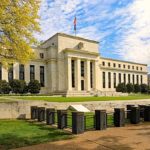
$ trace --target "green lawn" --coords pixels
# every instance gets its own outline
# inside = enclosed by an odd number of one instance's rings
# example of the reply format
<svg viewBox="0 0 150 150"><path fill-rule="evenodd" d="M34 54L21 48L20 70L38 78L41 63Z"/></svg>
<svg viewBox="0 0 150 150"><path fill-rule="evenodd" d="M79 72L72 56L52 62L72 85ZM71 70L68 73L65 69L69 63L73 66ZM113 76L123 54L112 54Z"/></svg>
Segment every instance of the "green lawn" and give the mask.
<svg viewBox="0 0 150 150"><path fill-rule="evenodd" d="M7 149L21 147L29 145L37 144L49 141L52 141L65 139L72 138L72 135L62 130L60 130L50 127L51 126L41 125L35 124L24 121L16 120L0 120L0 149Z"/></svg>
<svg viewBox="0 0 150 150"><path fill-rule="evenodd" d="M9 97L13 99L14 98L20 100L42 100L52 102L79 102L94 101L103 101L118 100L131 100L146 99L150 99L150 95L138 94L137 95L121 96L115 97L109 96L111 97L106 96L100 97L58 97L42 96L14 96L10 97L12 96Z"/></svg>

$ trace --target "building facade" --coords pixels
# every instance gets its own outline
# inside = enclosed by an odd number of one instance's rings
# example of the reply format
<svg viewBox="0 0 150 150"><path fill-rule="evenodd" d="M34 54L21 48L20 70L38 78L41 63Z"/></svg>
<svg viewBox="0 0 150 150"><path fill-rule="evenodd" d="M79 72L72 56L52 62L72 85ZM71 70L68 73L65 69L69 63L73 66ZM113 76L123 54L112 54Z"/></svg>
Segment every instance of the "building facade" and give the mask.
<svg viewBox="0 0 150 150"><path fill-rule="evenodd" d="M37 56L35 60L31 60L28 64L24 65L16 63L12 64L12 69L7 70L0 66L0 79L6 80L19 79L24 80L28 83L29 81L35 79L40 81L42 87L40 93L59 94L70 96L77 95L88 95L100 93L103 95L103 93L115 93L115 89L118 84L123 82L126 83L140 84L143 83L147 84L147 76L148 70L146 64L142 64L130 62L111 59L101 57L99 53L99 42L79 37L69 35L62 33L57 33L39 46L39 47L33 49L36 55Z"/></svg>

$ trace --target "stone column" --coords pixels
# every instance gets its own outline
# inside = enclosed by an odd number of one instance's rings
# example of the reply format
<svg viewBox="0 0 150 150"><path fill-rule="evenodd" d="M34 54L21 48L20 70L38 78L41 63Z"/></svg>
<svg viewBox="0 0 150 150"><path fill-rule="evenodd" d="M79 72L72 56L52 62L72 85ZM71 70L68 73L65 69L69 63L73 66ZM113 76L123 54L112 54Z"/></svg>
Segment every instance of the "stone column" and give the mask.
<svg viewBox="0 0 150 150"><path fill-rule="evenodd" d="M88 59L86 62L86 74L85 72L86 78L86 83L85 81L86 85L86 90L89 91L90 91L90 87L91 89L90 84L90 61ZM94 66L94 65L93 64L93 66ZM94 74L94 73L93 72L93 74ZM93 77L94 77L94 76L93 75ZM93 81L94 81L94 80L93 79Z"/></svg>
<svg viewBox="0 0 150 150"><path fill-rule="evenodd" d="M93 68L94 67L93 75L94 81L93 79L94 83L93 81L94 85L93 85L95 89L96 90L100 90L100 83L101 85L100 80L100 75L99 62L100 61L96 60L94 62Z"/></svg>
<svg viewBox="0 0 150 150"><path fill-rule="evenodd" d="M76 70L75 68L76 72L75 79L76 87L77 91L81 91L81 60L78 58L76 61Z"/></svg>
<svg viewBox="0 0 150 150"><path fill-rule="evenodd" d="M68 79L67 77L68 83L67 81L68 85L68 90L69 92L72 88L72 84L71 86L72 81L71 76L71 57L68 57L67 60L67 75Z"/></svg>

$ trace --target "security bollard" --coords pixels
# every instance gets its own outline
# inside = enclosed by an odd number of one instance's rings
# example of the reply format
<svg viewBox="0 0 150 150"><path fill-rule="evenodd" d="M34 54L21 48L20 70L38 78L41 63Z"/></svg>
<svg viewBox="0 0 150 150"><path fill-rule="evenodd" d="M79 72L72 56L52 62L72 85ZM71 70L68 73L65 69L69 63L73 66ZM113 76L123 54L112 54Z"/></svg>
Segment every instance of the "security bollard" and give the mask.
<svg viewBox="0 0 150 150"><path fill-rule="evenodd" d="M150 105L148 105L144 107L144 121L150 121Z"/></svg>
<svg viewBox="0 0 150 150"><path fill-rule="evenodd" d="M62 129L67 127L67 110L57 110L57 117L58 129Z"/></svg>
<svg viewBox="0 0 150 150"><path fill-rule="evenodd" d="M46 110L46 124L49 125L55 124L55 109L51 108L47 109Z"/></svg>
<svg viewBox="0 0 150 150"><path fill-rule="evenodd" d="M130 105L130 104L126 106L127 110L127 119L130 119L131 108L135 106L134 105Z"/></svg>
<svg viewBox="0 0 150 150"><path fill-rule="evenodd" d="M79 134L84 132L84 113L82 112L72 112L72 133L75 134Z"/></svg>
<svg viewBox="0 0 150 150"><path fill-rule="evenodd" d="M36 106L31 106L31 119L37 119L38 117L38 107Z"/></svg>
<svg viewBox="0 0 150 150"><path fill-rule="evenodd" d="M144 118L144 110L146 105L138 105L140 110L140 118Z"/></svg>
<svg viewBox="0 0 150 150"><path fill-rule="evenodd" d="M106 115L107 117L106 110L95 110L95 129L98 130L103 130L107 128L107 118Z"/></svg>
<svg viewBox="0 0 150 150"><path fill-rule="evenodd" d="M115 127L120 127L125 126L125 112L124 108L115 108L114 111L114 123Z"/></svg>
<svg viewBox="0 0 150 150"><path fill-rule="evenodd" d="M45 107L38 107L38 122L46 121L45 120Z"/></svg>
<svg viewBox="0 0 150 150"><path fill-rule="evenodd" d="M140 121L140 111L139 107L135 107L135 106L131 108L130 121L132 124L138 124Z"/></svg>

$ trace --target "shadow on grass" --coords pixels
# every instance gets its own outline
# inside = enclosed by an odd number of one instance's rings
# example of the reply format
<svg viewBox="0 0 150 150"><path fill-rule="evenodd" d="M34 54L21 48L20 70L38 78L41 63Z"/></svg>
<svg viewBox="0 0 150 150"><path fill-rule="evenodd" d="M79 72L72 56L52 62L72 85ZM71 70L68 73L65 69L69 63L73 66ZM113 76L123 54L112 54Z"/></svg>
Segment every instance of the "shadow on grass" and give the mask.
<svg viewBox="0 0 150 150"><path fill-rule="evenodd" d="M50 127L43 124L37 124L24 122L27 123L30 128L29 130L29 132L26 128L25 131L21 133L20 130L15 132L16 131L11 132L7 132L6 130L6 133L0 134L0 150L2 149L3 150L14 148L24 147L25 146L37 144L45 142L47 142L61 140L72 138L72 137L71 133L65 132L63 130L59 130L55 128ZM32 129L32 128L35 129L35 133L34 130L30 130L31 129ZM18 127L19 129L19 126ZM17 127L16 128L17 130Z"/></svg>

